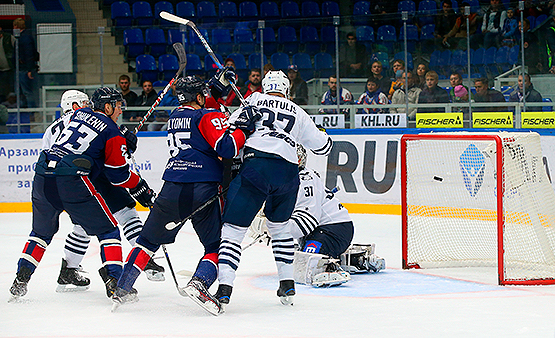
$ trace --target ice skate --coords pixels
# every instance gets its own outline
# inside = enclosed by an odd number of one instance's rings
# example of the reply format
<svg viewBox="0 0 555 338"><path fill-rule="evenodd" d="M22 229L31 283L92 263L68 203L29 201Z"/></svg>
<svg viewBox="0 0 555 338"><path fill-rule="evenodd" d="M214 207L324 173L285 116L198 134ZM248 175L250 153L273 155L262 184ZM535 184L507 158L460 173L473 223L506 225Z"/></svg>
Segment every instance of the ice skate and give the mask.
<svg viewBox="0 0 555 338"><path fill-rule="evenodd" d="M295 294L296 294L295 290L294 281L292 280L283 280L281 281L280 282L280 286L277 291L277 295L280 299L280 302L284 305L293 305L293 299Z"/></svg>
<svg viewBox="0 0 555 338"><path fill-rule="evenodd" d="M115 312L121 305L129 303L134 303L138 301L138 295L137 291L133 288L129 292L121 288L117 287L114 293L111 298L113 303L112 305L111 312Z"/></svg>
<svg viewBox="0 0 555 338"><path fill-rule="evenodd" d="M189 282L186 287L183 288L183 291L194 301L200 306L207 311L213 315L218 316L221 312L221 307L220 303L217 298L211 295L207 289L204 283L201 279L197 277L193 277Z"/></svg>
<svg viewBox="0 0 555 338"><path fill-rule="evenodd" d="M18 300L19 298L24 296L27 292L27 285L30 279L31 272L29 268L23 266L19 270L16 276L10 289L10 298L7 302L13 302Z"/></svg>
<svg viewBox="0 0 555 338"><path fill-rule="evenodd" d="M55 292L74 292L85 291L89 289L90 284L90 280L79 273L79 268L68 268L66 259L62 259L62 264L59 276L57 281L58 285Z"/></svg>
<svg viewBox="0 0 555 338"><path fill-rule="evenodd" d="M165 271L164 267L161 266L155 263L154 258L151 258L145 267L144 271L146 275L148 280L153 281L164 281L165 279L164 273Z"/></svg>
<svg viewBox="0 0 555 338"><path fill-rule="evenodd" d="M315 275L312 281L312 285L316 287L328 287L337 286L347 282L351 279L350 274L342 269L338 264L337 260L333 259L329 259L324 272Z"/></svg>
<svg viewBox="0 0 555 338"><path fill-rule="evenodd" d="M224 311L225 313L225 309L228 304L229 304L232 291L233 287L228 285L220 284L217 291L215 295L215 298L219 300L222 311L221 309L222 314Z"/></svg>

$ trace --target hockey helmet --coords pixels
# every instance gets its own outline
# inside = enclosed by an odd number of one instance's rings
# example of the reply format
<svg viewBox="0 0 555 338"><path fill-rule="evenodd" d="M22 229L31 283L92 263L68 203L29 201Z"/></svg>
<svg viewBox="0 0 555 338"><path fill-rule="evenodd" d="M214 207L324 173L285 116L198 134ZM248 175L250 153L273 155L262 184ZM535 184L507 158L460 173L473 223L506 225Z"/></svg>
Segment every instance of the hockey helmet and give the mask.
<svg viewBox="0 0 555 338"><path fill-rule="evenodd" d="M116 107L116 102L122 102L121 109L124 110L126 105L126 102L121 93L114 89L109 87L100 87L95 91L91 97L92 106L94 111L100 111L104 112L105 104L108 103L112 105L112 107Z"/></svg>
<svg viewBox="0 0 555 338"><path fill-rule="evenodd" d="M179 102L183 104L196 101L197 95L198 93L205 97L208 96L207 87L204 81L193 75L177 79L175 86L175 92Z"/></svg>
<svg viewBox="0 0 555 338"><path fill-rule="evenodd" d="M270 71L266 74L262 80L262 86L264 94L271 93L280 93L287 97L289 96L289 92L290 82L288 78L284 72L280 70L275 71Z"/></svg>
<svg viewBox="0 0 555 338"><path fill-rule="evenodd" d="M299 170L304 170L305 166L306 168L307 153L305 148L299 143L297 143L297 153Z"/></svg>
<svg viewBox="0 0 555 338"><path fill-rule="evenodd" d="M73 105L74 103L81 107L85 107L90 105L90 101L88 95L80 91L76 90L66 90L61 97L61 101L60 105L63 113L67 113L69 111L73 111Z"/></svg>

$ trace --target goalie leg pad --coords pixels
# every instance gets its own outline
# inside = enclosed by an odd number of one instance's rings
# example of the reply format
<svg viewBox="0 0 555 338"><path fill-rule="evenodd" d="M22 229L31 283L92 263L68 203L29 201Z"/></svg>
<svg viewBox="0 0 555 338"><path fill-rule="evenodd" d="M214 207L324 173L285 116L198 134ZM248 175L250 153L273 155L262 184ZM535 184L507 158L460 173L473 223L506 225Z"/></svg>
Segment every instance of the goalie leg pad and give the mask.
<svg viewBox="0 0 555 338"><path fill-rule="evenodd" d="M343 284L351 279L350 274L344 271L339 267L338 260L325 255L296 251L294 263L295 282L318 287L328 287Z"/></svg>

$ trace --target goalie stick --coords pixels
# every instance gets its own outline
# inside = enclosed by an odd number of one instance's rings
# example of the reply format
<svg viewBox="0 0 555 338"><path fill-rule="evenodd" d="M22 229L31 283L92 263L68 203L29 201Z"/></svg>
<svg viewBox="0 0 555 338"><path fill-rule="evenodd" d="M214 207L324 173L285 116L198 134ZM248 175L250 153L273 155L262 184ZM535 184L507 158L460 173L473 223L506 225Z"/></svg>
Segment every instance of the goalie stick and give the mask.
<svg viewBox="0 0 555 338"><path fill-rule="evenodd" d="M185 50L183 46L179 41L173 44L174 51L176 51L179 62L179 66L178 70L175 75L165 87L154 103L148 111L135 129L135 134L142 128L144 124L153 112L154 110L159 104L168 91L171 86L177 79L186 67L187 63L187 59Z"/></svg>
<svg viewBox="0 0 555 338"><path fill-rule="evenodd" d="M190 27L196 34L201 42L216 65L220 69L224 68L223 66L202 34L193 22L189 20L164 11L160 12L160 17L166 20L180 24L186 25ZM237 97L240 99L242 105L245 106L246 102L244 98L239 91L235 83L230 81L230 84Z"/></svg>

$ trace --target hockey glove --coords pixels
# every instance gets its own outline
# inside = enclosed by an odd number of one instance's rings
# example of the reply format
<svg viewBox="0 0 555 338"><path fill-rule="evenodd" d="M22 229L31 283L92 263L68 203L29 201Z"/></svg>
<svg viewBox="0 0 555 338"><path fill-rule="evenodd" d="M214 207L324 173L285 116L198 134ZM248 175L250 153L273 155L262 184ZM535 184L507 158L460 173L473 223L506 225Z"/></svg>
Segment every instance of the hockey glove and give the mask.
<svg viewBox="0 0 555 338"><path fill-rule="evenodd" d="M224 67L226 68L219 69L214 76L210 79L208 84L215 90L220 92L222 96L227 94L231 87L230 81L231 82L235 83L236 79L236 74L233 67Z"/></svg>
<svg viewBox="0 0 555 338"><path fill-rule="evenodd" d="M121 133L122 133L126 140L126 145L128 154L130 155L134 153L136 151L138 139L136 135L128 129L125 125L121 125L120 128Z"/></svg>
<svg viewBox="0 0 555 338"><path fill-rule="evenodd" d="M154 191L150 188L145 180L141 179L136 187L129 189L130 194L144 207L151 208L154 204L154 200L156 195Z"/></svg>
<svg viewBox="0 0 555 338"><path fill-rule="evenodd" d="M232 131L235 129L240 129L248 135L249 135L255 131L255 124L262 116L262 115L257 107L248 105L242 108L240 113L234 121L230 122Z"/></svg>

